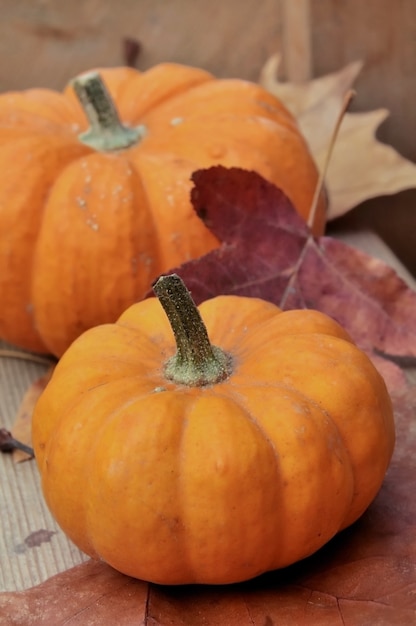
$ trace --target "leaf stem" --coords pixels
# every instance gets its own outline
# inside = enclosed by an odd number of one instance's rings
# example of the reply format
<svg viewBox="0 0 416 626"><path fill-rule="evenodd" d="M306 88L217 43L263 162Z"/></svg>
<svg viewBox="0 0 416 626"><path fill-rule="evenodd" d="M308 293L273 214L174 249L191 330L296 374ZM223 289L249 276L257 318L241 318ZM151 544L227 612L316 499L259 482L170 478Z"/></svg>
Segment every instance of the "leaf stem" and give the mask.
<svg viewBox="0 0 416 626"><path fill-rule="evenodd" d="M323 188L328 168L338 134L341 124L348 109L355 95L355 90L349 90L345 95L342 106L335 124L325 156L325 159L319 175L318 181L316 185L309 213L309 217L307 223L308 227L312 229L315 221L315 218L320 196Z"/></svg>
<svg viewBox="0 0 416 626"><path fill-rule="evenodd" d="M165 363L165 376L176 383L191 386L202 386L215 384L227 378L231 373L231 359L229 355L219 348L211 345L206 328L198 309L181 278L175 274L162 276L153 284L153 289L161 304L169 320L175 338L177 350L176 354Z"/></svg>
<svg viewBox="0 0 416 626"><path fill-rule="evenodd" d="M5 349L0 349L0 358L11 358L23 360L44 365L52 365L55 361L52 357L51 359L37 355L31 353L21 352L17 350Z"/></svg>
<svg viewBox="0 0 416 626"><path fill-rule="evenodd" d="M124 149L138 142L144 135L146 131L145 126L139 126L135 128L126 126L121 123L116 106L106 86L99 73L94 71L82 74L73 80L72 85L90 125L87 131L79 135L79 141L99 151L110 151Z"/></svg>
<svg viewBox="0 0 416 626"><path fill-rule="evenodd" d="M24 452L30 456L34 458L34 450L29 446L25 444L14 438L8 430L4 428L0 428L0 452L6 453L11 452L14 450L19 450Z"/></svg>

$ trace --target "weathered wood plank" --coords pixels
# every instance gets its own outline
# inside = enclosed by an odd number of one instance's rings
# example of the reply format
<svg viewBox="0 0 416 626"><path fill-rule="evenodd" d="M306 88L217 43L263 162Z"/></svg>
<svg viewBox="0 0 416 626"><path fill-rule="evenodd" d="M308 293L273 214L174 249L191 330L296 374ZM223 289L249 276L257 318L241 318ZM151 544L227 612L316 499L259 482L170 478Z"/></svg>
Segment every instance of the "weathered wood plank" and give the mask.
<svg viewBox="0 0 416 626"><path fill-rule="evenodd" d="M70 4L51 0L2 0L0 27L0 91L37 86L60 88L76 73L98 66L115 66L123 63L122 42L125 37L137 38L142 48L138 60L138 69L146 69L158 62L173 61L202 67L221 77L228 76L257 80L260 69L268 57L277 50L281 23L279 0L227 0L212 0L208 3L203 0L136 0L73 0Z"/></svg>
<svg viewBox="0 0 416 626"><path fill-rule="evenodd" d="M357 95L352 109L363 110L384 107L391 111L391 116L380 130L380 138L400 150L406 157L416 161L416 109L414 105L416 98L416 6L414 0L401 0L397 2L390 0L373 0L366 2L359 0L318 0L310 2L310 20L313 74L320 75L337 70L353 60L362 59L365 65L361 74L356 83Z"/></svg>
<svg viewBox="0 0 416 626"><path fill-rule="evenodd" d="M310 0L281 0L282 38L282 52L284 73L287 79L294 82L301 82L309 80L312 76L312 37L310 19Z"/></svg>

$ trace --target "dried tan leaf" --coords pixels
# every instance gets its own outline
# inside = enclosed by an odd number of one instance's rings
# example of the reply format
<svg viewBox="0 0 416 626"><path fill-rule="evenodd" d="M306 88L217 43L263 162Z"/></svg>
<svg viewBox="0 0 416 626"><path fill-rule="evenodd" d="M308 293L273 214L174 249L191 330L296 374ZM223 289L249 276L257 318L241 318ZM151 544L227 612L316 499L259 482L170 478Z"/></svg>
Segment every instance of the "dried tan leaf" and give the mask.
<svg viewBox="0 0 416 626"><path fill-rule="evenodd" d="M377 129L389 114L385 108L366 113L346 113L340 129L326 177L326 187L329 199L329 208L328 219L333 219L345 213L365 200L377 196L393 194L403 190L416 187L416 165L403 157L393 148L378 141L375 136ZM318 167L322 168L332 133L346 93L364 65L359 61L348 65L339 71L305 83L287 83L278 81L279 56L275 55L268 60L261 73L260 83L282 100L295 117L309 145Z"/></svg>
<svg viewBox="0 0 416 626"><path fill-rule="evenodd" d="M292 83L279 81L278 76L280 61L280 54L271 56L262 69L259 82L265 88L283 101L286 106L297 119L299 123L305 123L305 119L310 116L314 116L316 109L321 117L320 124L326 126L326 132L331 132L345 93L352 85L363 67L363 63L359 61L350 64L338 72L331 73L323 77L306 82Z"/></svg>
<svg viewBox="0 0 416 626"><path fill-rule="evenodd" d="M377 129L389 114L387 110L382 109L366 113L347 114L342 124L342 132L335 146L327 176L327 185L330 202L330 219L338 217L357 205L364 200L374 197L392 194L409 188L416 187L416 165L405 159L392 147L377 141L375 137ZM321 149L320 153L316 157L318 164L324 156L325 149Z"/></svg>

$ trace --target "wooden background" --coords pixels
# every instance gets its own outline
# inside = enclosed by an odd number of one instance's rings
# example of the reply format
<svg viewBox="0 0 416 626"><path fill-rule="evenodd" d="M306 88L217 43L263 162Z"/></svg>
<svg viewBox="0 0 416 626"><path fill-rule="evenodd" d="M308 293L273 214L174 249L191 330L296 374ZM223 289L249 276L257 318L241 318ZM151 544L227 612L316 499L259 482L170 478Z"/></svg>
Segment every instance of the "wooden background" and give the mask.
<svg viewBox="0 0 416 626"><path fill-rule="evenodd" d="M355 85L358 94L351 109L362 111L379 108L387 108L391 115L380 128L378 138L392 145L407 158L416 162L416 0L314 0L310 3L312 71L315 76L335 70L356 59L363 59L365 63L364 69ZM410 190L391 197L371 199L340 221L339 227L372 228L382 237L416 276L416 190Z"/></svg>
<svg viewBox="0 0 416 626"><path fill-rule="evenodd" d="M416 162L416 0L212 0L73 0L69 3L49 0L2 0L0 28L0 91L38 86L60 89L74 74L94 66L112 66L124 63L123 42L128 37L137 39L142 47L136 63L139 69L146 69L155 63L168 60L200 66L220 76L235 76L257 80L262 66L270 55L279 50L283 53L282 76L292 80L305 79L339 69L351 60L364 59L365 67L356 84L358 94L352 109L361 111L384 107L391 111L391 116L380 129L379 137L392 145L408 158ZM368 201L330 228L372 229L380 235L409 269L416 275L416 191L412 190L394 196Z"/></svg>

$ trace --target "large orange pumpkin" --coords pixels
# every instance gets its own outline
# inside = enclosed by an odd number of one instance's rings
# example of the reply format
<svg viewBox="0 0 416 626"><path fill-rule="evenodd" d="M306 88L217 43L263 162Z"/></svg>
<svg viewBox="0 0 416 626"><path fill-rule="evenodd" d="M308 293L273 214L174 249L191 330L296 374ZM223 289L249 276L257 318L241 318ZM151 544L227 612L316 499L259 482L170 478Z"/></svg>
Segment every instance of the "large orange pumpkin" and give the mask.
<svg viewBox="0 0 416 626"><path fill-rule="evenodd" d="M283 189L303 216L307 217L317 181L317 170L293 118L276 98L257 85L240 80L218 80L202 69L164 63L142 73L130 68L105 69L81 76L62 93L39 89L0 95L0 291L3 300L0 309L0 338L32 350L61 355L73 339L90 326L115 320L127 306L141 298L157 275L212 249L219 243L192 211L189 196L192 171L218 164L253 169ZM325 202L321 198L314 227L315 233L322 233L325 217Z"/></svg>
<svg viewBox="0 0 416 626"><path fill-rule="evenodd" d="M33 442L46 500L59 525L83 551L132 576L162 584L201 583L228 583L248 579L268 570L284 567L313 553L341 530L359 518L377 494L390 461L395 439L392 406L383 380L367 356L356 347L339 325L323 314L309 310L283 312L267 301L226 295L206 301L199 307L206 328L180 279L174 275L160 279L155 288L175 330L177 353L169 323L157 299L151 298L129 308L115 324L96 327L79 337L62 357L34 412Z"/></svg>

